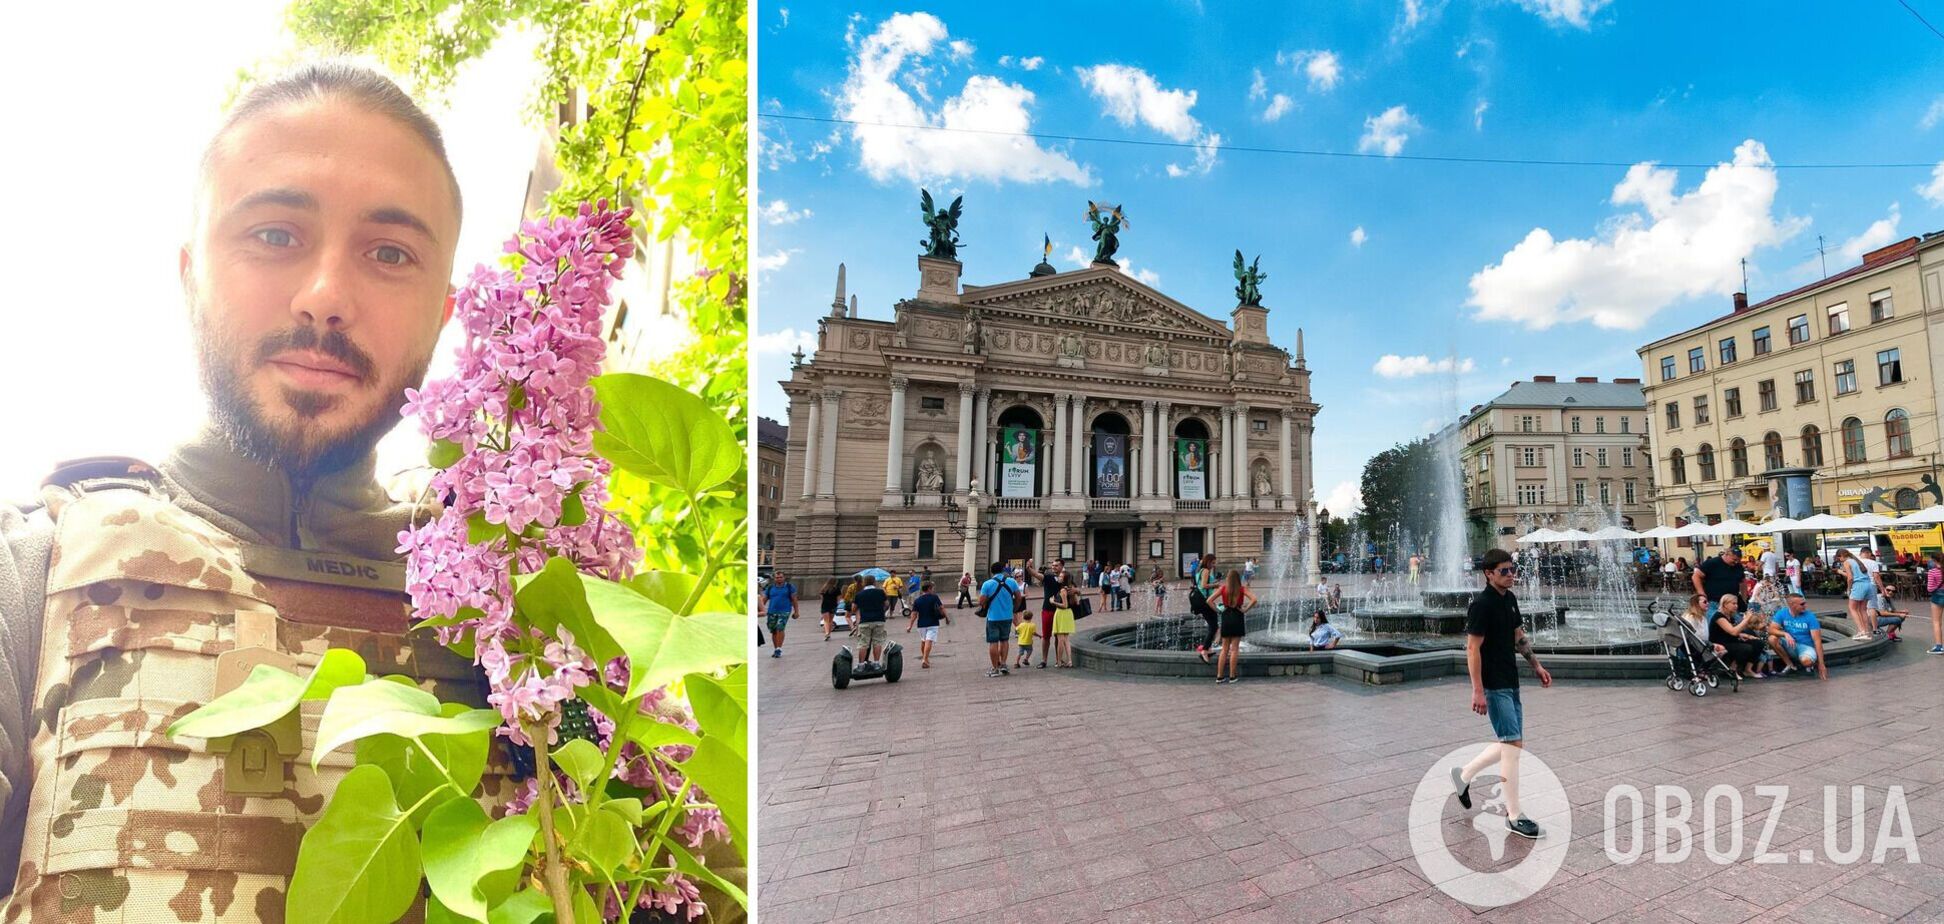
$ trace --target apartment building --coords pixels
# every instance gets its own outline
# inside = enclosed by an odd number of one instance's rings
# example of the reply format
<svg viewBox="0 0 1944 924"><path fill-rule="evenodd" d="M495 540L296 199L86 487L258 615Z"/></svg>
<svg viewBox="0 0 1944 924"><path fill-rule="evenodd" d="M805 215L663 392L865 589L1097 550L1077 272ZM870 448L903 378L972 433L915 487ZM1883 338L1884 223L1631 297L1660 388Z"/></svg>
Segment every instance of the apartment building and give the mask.
<svg viewBox="0 0 1944 924"><path fill-rule="evenodd" d="M1653 465L1647 443L1647 415L1640 379L1626 378L1602 381L1596 377L1579 377L1564 383L1554 376L1537 376L1531 381L1514 382L1502 395L1465 413L1458 426L1459 460L1475 550L1496 546L1512 550L1516 537L1534 528L1572 526L1576 518L1606 521L1617 511L1625 527L1644 530L1656 524L1651 499Z"/></svg>

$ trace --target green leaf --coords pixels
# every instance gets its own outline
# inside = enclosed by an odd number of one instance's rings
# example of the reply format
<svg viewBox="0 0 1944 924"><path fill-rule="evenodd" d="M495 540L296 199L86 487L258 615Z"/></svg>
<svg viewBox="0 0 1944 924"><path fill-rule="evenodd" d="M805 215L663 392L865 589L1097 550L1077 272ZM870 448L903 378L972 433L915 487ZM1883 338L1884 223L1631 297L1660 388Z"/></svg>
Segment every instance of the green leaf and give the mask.
<svg viewBox="0 0 1944 924"><path fill-rule="evenodd" d="M383 770L370 766L355 767L338 785L322 817L303 837L286 902L286 919L293 924L360 924L371 921L393 921L403 915L418 894L421 868L420 844L407 817L394 801Z"/></svg>
<svg viewBox="0 0 1944 924"><path fill-rule="evenodd" d="M747 760L720 737L705 736L687 761L679 762L682 772L705 791L708 800L715 803L732 835L737 850L746 856L747 805L748 799Z"/></svg>
<svg viewBox="0 0 1944 924"><path fill-rule="evenodd" d="M739 886L718 874L695 858L686 848L675 839L664 837L658 839L658 851L665 848L674 858L676 867L680 872L714 886L744 907L748 906L748 896ZM741 842L736 845L741 850Z"/></svg>
<svg viewBox="0 0 1944 924"><path fill-rule="evenodd" d="M675 487L689 495L701 494L739 474L745 463L745 453L724 418L694 394L659 379L632 373L610 373L591 380L601 405L602 429L594 434L594 448L615 466Z"/></svg>
<svg viewBox="0 0 1944 924"><path fill-rule="evenodd" d="M440 439L432 442L428 451L428 463L433 467L439 469L449 468L461 459L464 453L463 447L458 443L445 439Z"/></svg>
<svg viewBox="0 0 1944 924"><path fill-rule="evenodd" d="M571 560L557 556L549 559L539 573L515 576L515 609L534 627L549 635L558 637L558 628L564 625L571 631L577 644L599 664L604 664L624 652L609 633L591 614L582 576Z"/></svg>
<svg viewBox="0 0 1944 924"><path fill-rule="evenodd" d="M573 900L572 905L577 924L584 922L591 924L598 924L604 920L599 909L591 895L586 889L576 888L573 892Z"/></svg>
<svg viewBox="0 0 1944 924"><path fill-rule="evenodd" d="M584 501L578 490L578 485L575 492L568 494L563 502L562 514L559 521L561 525L571 527L583 525L586 521L587 515Z"/></svg>
<svg viewBox="0 0 1944 924"><path fill-rule="evenodd" d="M435 898L453 912L473 921L487 922L492 897L482 887L482 881L494 874L522 868L539 829L537 821L527 815L511 815L494 822L473 799L456 799L444 804L426 819L423 832L425 877Z"/></svg>
<svg viewBox="0 0 1944 924"><path fill-rule="evenodd" d="M747 724L745 671L741 665L729 677L721 680L703 674L690 674L684 687L704 736L722 741L739 755L746 757Z"/></svg>
<svg viewBox="0 0 1944 924"><path fill-rule="evenodd" d="M269 665L256 666L244 683L173 723L166 733L171 737L217 738L262 727L277 721L304 701L326 698L340 687L365 681L365 664L357 653L344 649L328 649L306 679Z"/></svg>
<svg viewBox="0 0 1944 924"><path fill-rule="evenodd" d="M639 827L643 820L643 805L639 798L624 798L610 799L602 803L601 809L615 814L627 821L631 825Z"/></svg>
<svg viewBox="0 0 1944 924"><path fill-rule="evenodd" d="M507 531L505 525L489 523L483 512L474 514L467 519L467 543L478 545L488 544L505 535Z"/></svg>
<svg viewBox="0 0 1944 924"><path fill-rule="evenodd" d="M636 576L625 582L628 586L672 611L679 612L693 591L697 580L695 575L675 571L653 570ZM735 607L716 586L705 590L697 608L719 611L731 610Z"/></svg>
<svg viewBox="0 0 1944 924"><path fill-rule="evenodd" d="M486 766L492 735L489 730L463 734L432 735L413 740L389 734L377 734L360 739L356 745L357 763L379 766L391 780L399 805L414 805L434 789L447 788L449 798L460 798L461 794L452 792L438 766L443 765L453 782L469 795L477 788ZM422 824L426 817L443 802L437 797L421 805L414 813L414 825ZM443 703L441 715L452 717L468 712L470 708L461 703ZM426 755L425 750L438 760L436 766Z"/></svg>
<svg viewBox="0 0 1944 924"><path fill-rule="evenodd" d="M595 780L601 776L605 759L600 749L589 741L576 739L549 754L560 769L579 784L583 792L590 790Z"/></svg>
<svg viewBox="0 0 1944 924"><path fill-rule="evenodd" d="M458 924L469 919L452 911L443 904L435 896L427 900L425 908L425 924Z"/></svg>
<svg viewBox="0 0 1944 924"><path fill-rule="evenodd" d="M495 709L470 709L452 716L443 715L439 701L431 693L404 684L381 679L339 689L333 693L320 720L312 760L314 769L323 756L346 744L371 735L386 733L415 739L427 736L474 733L497 727L503 719Z"/></svg>
<svg viewBox="0 0 1944 924"><path fill-rule="evenodd" d="M693 746L700 743L700 737L683 727L670 722L651 719L645 722L639 722L630 728L629 739L645 750L668 745L684 745Z"/></svg>
<svg viewBox="0 0 1944 924"><path fill-rule="evenodd" d="M543 918L552 919L553 908L546 894L528 888L514 893L505 902L492 908L489 915L490 924L530 924Z"/></svg>
<svg viewBox="0 0 1944 924"><path fill-rule="evenodd" d="M634 828L617 814L604 811L596 811L588 814L568 842L568 849L571 854L590 863L598 874L609 874L633 857L637 849Z"/></svg>
<svg viewBox="0 0 1944 924"><path fill-rule="evenodd" d="M630 658L630 679L625 698L632 700L653 689L662 687L689 673L708 673L746 661L745 616L733 613L701 613L682 617L622 584L582 575L587 601L595 622L607 631Z"/></svg>

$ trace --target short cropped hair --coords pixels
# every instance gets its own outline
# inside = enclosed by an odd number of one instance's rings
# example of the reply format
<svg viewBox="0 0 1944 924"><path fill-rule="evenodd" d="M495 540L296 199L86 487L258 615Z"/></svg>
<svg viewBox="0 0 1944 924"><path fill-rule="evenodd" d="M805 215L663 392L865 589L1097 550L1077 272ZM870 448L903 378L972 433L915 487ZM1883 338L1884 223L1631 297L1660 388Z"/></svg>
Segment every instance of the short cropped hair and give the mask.
<svg viewBox="0 0 1944 924"><path fill-rule="evenodd" d="M330 98L343 98L374 114L391 118L413 132L432 151L444 170L458 217L464 216L460 189L446 151L440 128L414 100L385 75L373 69L345 59L332 58L302 64L248 87L231 107L205 148L198 168L206 178L222 140L239 125L282 106Z"/></svg>
<svg viewBox="0 0 1944 924"><path fill-rule="evenodd" d="M1480 571L1489 572L1501 565L1513 561L1512 557L1509 552L1501 548L1491 548L1483 555L1480 567Z"/></svg>

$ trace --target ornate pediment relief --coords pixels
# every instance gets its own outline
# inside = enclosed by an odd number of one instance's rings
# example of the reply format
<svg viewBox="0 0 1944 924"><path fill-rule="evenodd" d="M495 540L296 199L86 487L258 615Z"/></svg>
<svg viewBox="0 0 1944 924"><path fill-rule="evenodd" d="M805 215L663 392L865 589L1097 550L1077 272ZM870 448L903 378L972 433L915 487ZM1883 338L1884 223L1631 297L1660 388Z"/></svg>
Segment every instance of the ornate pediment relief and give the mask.
<svg viewBox="0 0 1944 924"><path fill-rule="evenodd" d="M1056 277L975 289L966 293L964 303L984 309L989 313L1011 313L1062 320L1086 320L1105 328L1125 328L1147 332L1164 331L1229 339L1227 327L1113 270L1090 273L1091 278L1067 279Z"/></svg>

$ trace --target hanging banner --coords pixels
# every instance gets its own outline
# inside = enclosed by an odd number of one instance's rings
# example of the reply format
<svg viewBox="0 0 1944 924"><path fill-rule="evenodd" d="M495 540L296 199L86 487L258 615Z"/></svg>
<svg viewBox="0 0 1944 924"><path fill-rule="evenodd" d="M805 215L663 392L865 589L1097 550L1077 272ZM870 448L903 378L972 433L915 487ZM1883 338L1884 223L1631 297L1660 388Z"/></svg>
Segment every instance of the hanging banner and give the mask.
<svg viewBox="0 0 1944 924"><path fill-rule="evenodd" d="M1208 460L1205 441L1193 439L1177 439L1175 455L1177 479L1177 497L1186 500L1208 500L1207 477Z"/></svg>
<svg viewBox="0 0 1944 924"><path fill-rule="evenodd" d="M1127 435L1095 431L1094 439L1095 496L1105 498L1127 498Z"/></svg>
<svg viewBox="0 0 1944 924"><path fill-rule="evenodd" d="M1022 427L1006 427L1003 432L1001 471L1001 497L1035 497L1038 431Z"/></svg>

